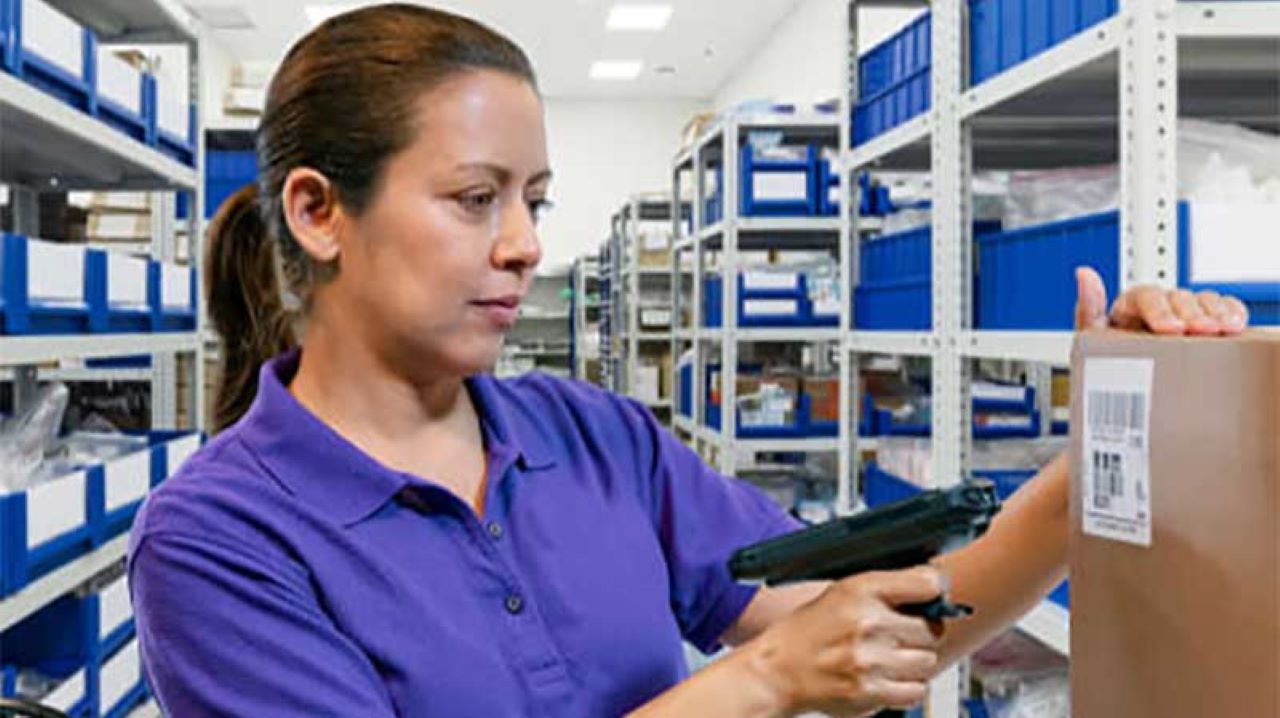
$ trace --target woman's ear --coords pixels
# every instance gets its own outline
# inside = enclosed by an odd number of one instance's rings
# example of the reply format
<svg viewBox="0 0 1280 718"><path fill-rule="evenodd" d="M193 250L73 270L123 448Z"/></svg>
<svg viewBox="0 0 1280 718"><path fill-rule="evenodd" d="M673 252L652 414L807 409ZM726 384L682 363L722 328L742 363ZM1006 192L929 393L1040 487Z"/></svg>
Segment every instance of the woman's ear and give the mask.
<svg viewBox="0 0 1280 718"><path fill-rule="evenodd" d="M282 202L284 217L292 235L314 261L321 263L334 262L340 254L339 233L343 214L332 184L322 173L310 168L300 167L290 171L284 183L282 191Z"/></svg>

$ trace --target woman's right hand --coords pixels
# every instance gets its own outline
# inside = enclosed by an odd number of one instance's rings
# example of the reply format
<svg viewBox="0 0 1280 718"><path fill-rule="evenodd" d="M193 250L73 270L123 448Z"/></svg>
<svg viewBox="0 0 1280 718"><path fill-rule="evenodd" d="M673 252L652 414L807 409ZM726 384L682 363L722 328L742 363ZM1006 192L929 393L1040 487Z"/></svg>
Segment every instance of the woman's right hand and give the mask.
<svg viewBox="0 0 1280 718"><path fill-rule="evenodd" d="M924 701L928 683L937 668L941 627L898 612L894 607L933 600L945 593L943 576L938 569L926 566L903 571L866 573L833 583L818 598L787 616L739 649L758 671L774 692L786 714L814 711L843 716L864 716L886 708L908 708Z"/></svg>

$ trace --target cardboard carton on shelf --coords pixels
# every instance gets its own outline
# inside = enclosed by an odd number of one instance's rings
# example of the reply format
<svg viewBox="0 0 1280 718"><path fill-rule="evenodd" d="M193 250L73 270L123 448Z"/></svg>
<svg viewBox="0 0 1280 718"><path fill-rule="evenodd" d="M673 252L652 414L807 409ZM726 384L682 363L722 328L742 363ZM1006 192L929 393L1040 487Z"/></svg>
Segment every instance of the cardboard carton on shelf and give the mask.
<svg viewBox="0 0 1280 718"><path fill-rule="evenodd" d="M803 390L810 398L810 416L813 421L826 422L834 422L839 420L839 404L840 398L838 377L832 376L814 377L804 377L803 384Z"/></svg>
<svg viewBox="0 0 1280 718"><path fill-rule="evenodd" d="M1073 355L1071 543L1070 550L1072 592L1071 669L1073 714L1092 718L1188 716L1280 716L1280 333L1253 332L1237 338L1190 339L1098 332L1079 336Z"/></svg>

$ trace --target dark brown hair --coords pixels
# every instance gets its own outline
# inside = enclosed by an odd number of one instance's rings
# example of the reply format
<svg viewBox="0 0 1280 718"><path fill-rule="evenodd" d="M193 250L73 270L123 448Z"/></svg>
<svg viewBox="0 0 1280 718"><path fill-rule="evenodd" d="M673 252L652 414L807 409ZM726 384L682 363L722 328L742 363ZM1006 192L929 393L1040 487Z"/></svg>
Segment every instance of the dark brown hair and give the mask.
<svg viewBox="0 0 1280 718"><path fill-rule="evenodd" d="M398 3L361 9L332 17L303 38L290 49L272 80L257 135L258 182L235 193L220 207L210 226L205 279L209 315L223 342L220 379L213 414L213 431L224 429L242 416L256 395L258 369L265 360L297 344L295 325L307 308L312 285L329 277L335 269L313 262L291 235L284 219L281 195L288 173L299 166L317 170L327 177L345 211L357 215L367 207L378 188L381 172L389 159L411 143L415 134L414 106L423 93L462 72L493 69L524 79L536 88L535 74L524 52L510 40L477 22L430 8ZM298 300L290 308L283 299L286 290Z"/></svg>

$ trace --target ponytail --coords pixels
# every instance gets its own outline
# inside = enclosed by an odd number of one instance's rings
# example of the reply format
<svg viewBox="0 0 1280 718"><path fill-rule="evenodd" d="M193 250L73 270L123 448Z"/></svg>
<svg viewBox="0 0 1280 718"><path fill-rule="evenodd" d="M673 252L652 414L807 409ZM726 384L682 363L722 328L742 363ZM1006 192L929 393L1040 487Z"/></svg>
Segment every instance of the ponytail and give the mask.
<svg viewBox="0 0 1280 718"><path fill-rule="evenodd" d="M219 378L213 410L213 432L221 431L237 421L248 409L257 393L259 367L267 360L296 345L293 313L285 309L276 253L276 243L258 205L256 184L250 184L237 191L224 202L211 222L205 264L205 284L209 317L222 340Z"/></svg>

